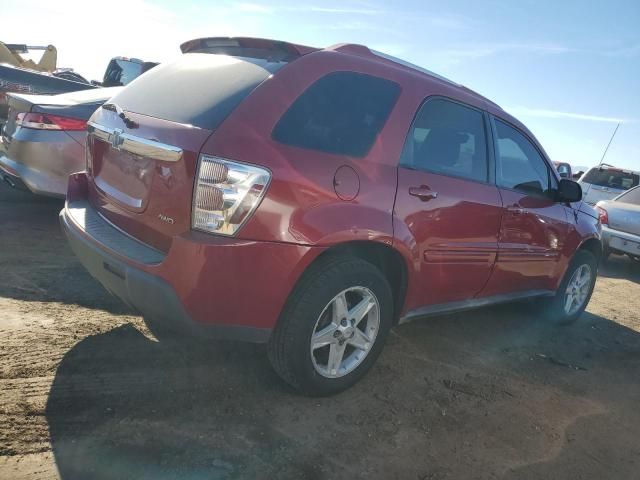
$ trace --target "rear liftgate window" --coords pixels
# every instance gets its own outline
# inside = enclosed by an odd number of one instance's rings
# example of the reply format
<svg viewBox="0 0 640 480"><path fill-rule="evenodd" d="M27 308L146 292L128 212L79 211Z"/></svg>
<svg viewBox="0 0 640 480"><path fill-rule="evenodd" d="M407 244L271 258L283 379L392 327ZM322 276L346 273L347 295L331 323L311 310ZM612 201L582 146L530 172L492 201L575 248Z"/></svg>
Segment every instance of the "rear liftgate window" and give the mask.
<svg viewBox="0 0 640 480"><path fill-rule="evenodd" d="M171 63L159 65L138 78L109 101L118 105L124 110L211 130L216 129L229 114L259 85L287 63L269 61L269 60L200 53L188 53Z"/></svg>
<svg viewBox="0 0 640 480"><path fill-rule="evenodd" d="M582 180L584 182L603 187L627 190L638 185L640 181L640 176L635 173L619 171L610 169L601 169L594 168L587 173Z"/></svg>
<svg viewBox="0 0 640 480"><path fill-rule="evenodd" d="M363 157L368 153L385 123L399 95L400 88L397 83L373 76L351 72L335 72L323 77L310 86L288 109L275 127L272 135L274 140L289 145L334 154Z"/></svg>

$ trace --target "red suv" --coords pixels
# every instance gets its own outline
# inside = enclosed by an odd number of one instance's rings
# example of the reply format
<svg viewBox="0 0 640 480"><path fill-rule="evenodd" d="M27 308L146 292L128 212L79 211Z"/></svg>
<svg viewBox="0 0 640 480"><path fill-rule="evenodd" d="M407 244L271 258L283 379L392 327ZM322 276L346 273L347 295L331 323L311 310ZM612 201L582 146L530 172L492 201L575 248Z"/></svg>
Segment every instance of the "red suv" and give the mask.
<svg viewBox="0 0 640 480"><path fill-rule="evenodd" d="M72 175L61 223L75 252L91 274L111 292L142 313L154 332L191 333L266 343L275 371L300 392L318 395L334 393L355 384L376 361L391 327L415 318L537 296L546 316L565 323L576 319L586 307L594 285L601 248L600 228L595 210L582 204L580 186L560 177L531 132L497 105L468 89L432 73L356 44L317 49L269 40L238 38L209 38L187 42L182 49L190 53L133 81L90 118L85 171Z"/></svg>

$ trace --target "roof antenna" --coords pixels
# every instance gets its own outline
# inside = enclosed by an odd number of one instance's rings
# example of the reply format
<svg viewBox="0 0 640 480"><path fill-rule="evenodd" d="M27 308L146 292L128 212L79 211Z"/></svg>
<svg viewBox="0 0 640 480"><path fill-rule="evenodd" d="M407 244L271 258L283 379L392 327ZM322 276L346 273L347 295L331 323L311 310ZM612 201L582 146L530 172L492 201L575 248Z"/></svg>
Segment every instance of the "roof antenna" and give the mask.
<svg viewBox="0 0 640 480"><path fill-rule="evenodd" d="M603 164L603 162L607 152L617 132L620 125L619 121L606 147L602 156L599 165L599 169Z"/></svg>
<svg viewBox="0 0 640 480"><path fill-rule="evenodd" d="M605 149L598 166L598 171L602 171L603 162L605 157L612 142L616 134L621 123L619 121ZM586 190L588 191L583 194L583 201L587 196L592 186L591 182Z"/></svg>

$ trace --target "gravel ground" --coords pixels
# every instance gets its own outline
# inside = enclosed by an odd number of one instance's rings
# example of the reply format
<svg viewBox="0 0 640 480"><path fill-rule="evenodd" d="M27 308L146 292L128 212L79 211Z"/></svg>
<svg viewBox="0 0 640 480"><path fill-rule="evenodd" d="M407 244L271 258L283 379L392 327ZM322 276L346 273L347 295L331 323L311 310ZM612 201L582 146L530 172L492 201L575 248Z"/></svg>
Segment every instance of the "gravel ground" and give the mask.
<svg viewBox="0 0 640 480"><path fill-rule="evenodd" d="M638 478L640 469L640 266L618 257L603 268L587 312L574 327L551 327L528 311L526 303L430 319L396 328L376 366L358 386L333 398L313 399L295 396L270 370L264 347L226 342L186 345L158 342L146 329L141 319L105 292L82 268L66 245L56 217L62 203L0 188L0 479L170 479L286 478L297 479L375 478L394 479L609 479Z"/></svg>

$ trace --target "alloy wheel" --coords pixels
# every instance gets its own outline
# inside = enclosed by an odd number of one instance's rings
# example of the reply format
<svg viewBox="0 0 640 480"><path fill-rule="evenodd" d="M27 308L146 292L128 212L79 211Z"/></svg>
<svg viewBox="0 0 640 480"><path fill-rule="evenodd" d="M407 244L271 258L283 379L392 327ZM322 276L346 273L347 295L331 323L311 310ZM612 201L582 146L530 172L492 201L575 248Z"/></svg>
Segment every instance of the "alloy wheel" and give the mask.
<svg viewBox="0 0 640 480"><path fill-rule="evenodd" d="M583 264L576 269L567 285L564 302L564 311L567 316L573 315L582 308L589 294L592 277L591 267L587 264Z"/></svg>
<svg viewBox="0 0 640 480"><path fill-rule="evenodd" d="M380 308L378 300L371 290L365 287L355 286L344 290L335 296L325 307L316 322L311 338L310 346L312 359L315 370L325 378L337 378L345 376L362 363L372 349L380 327Z"/></svg>

